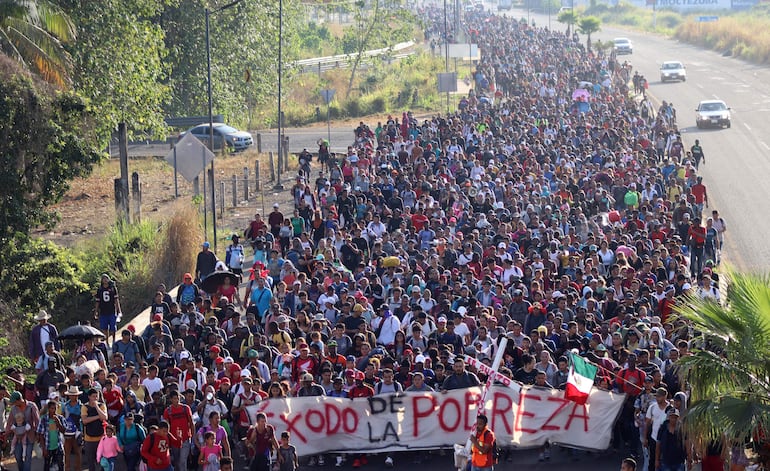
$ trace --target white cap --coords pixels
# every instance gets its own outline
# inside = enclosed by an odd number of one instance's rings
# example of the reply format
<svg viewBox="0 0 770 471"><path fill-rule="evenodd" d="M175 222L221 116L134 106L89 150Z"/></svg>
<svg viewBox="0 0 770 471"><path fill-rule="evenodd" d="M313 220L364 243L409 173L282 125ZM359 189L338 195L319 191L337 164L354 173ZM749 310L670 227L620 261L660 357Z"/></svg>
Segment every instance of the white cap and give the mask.
<svg viewBox="0 0 770 471"><path fill-rule="evenodd" d="M559 298L560 297L564 295L559 291L557 290L552 293L552 298L555 299Z"/></svg>
<svg viewBox="0 0 770 471"><path fill-rule="evenodd" d="M244 370L241 370L240 375L242 377L251 377L251 373L250 370L246 369L242 369Z"/></svg>
<svg viewBox="0 0 770 471"><path fill-rule="evenodd" d="M273 206L273 208L279 208L279 204L278 203L274 203Z"/></svg>
<svg viewBox="0 0 770 471"><path fill-rule="evenodd" d="M438 323L445 323L447 322L447 318L443 316L440 316L437 320Z"/></svg>
<svg viewBox="0 0 770 471"><path fill-rule="evenodd" d="M417 354L414 361L416 363L424 363L425 361L425 356L421 354Z"/></svg>
<svg viewBox="0 0 770 471"><path fill-rule="evenodd" d="M508 247L507 246L504 242L500 242L497 247L500 248L504 249Z"/></svg>
<svg viewBox="0 0 770 471"><path fill-rule="evenodd" d="M180 360L185 359L189 359L190 357L190 353L187 351L182 351L179 356Z"/></svg>

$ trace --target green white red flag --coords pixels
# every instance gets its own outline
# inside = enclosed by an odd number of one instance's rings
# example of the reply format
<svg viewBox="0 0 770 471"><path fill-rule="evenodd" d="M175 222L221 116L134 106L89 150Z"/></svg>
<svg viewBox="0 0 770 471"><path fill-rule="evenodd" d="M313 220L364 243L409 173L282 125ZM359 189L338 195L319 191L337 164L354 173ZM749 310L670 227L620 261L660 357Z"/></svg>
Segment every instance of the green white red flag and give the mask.
<svg viewBox="0 0 770 471"><path fill-rule="evenodd" d="M576 354L570 352L570 368L566 385L565 394L565 398L580 404L585 404L587 401L594 383L595 377L598 371L598 367L585 361L583 358Z"/></svg>

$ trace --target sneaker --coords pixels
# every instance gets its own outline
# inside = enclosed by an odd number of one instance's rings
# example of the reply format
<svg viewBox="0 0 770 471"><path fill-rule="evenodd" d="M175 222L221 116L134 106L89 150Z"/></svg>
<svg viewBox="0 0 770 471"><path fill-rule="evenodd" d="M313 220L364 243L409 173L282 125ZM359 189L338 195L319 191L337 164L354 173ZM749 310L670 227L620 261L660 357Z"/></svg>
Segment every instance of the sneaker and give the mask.
<svg viewBox="0 0 770 471"><path fill-rule="evenodd" d="M542 453L539 454L538 461L541 462L545 460L544 453L540 452Z"/></svg>
<svg viewBox="0 0 770 471"><path fill-rule="evenodd" d="M318 466L324 466L325 464L325 460L323 456L322 455L318 457L318 461L317 462Z"/></svg>
<svg viewBox="0 0 770 471"><path fill-rule="evenodd" d="M316 466L316 459L315 457L311 457L308 462L308 466L312 466L310 467Z"/></svg>
<svg viewBox="0 0 770 471"><path fill-rule="evenodd" d="M385 463L386 467L392 468L394 464L393 458L389 456L387 458L386 456Z"/></svg>
<svg viewBox="0 0 770 471"><path fill-rule="evenodd" d="M545 460L550 460L551 456L550 450L545 450L543 453Z"/></svg>
<svg viewBox="0 0 770 471"><path fill-rule="evenodd" d="M361 462L360 459L356 458L357 459L354 459L352 466L354 468L358 468L361 466Z"/></svg>
<svg viewBox="0 0 770 471"><path fill-rule="evenodd" d="M343 459L342 456L337 456L335 466L338 467L342 467L343 463Z"/></svg>

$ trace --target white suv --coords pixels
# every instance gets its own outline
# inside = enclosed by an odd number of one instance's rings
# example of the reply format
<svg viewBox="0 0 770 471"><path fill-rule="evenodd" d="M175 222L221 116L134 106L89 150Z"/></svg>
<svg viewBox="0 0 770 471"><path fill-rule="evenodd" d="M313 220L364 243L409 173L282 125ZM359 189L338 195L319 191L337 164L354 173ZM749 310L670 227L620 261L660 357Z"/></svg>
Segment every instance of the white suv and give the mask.
<svg viewBox="0 0 770 471"><path fill-rule="evenodd" d="M681 62L677 61L667 61L662 63L660 70L660 78L661 82L665 82L669 80L677 80L686 81L686 70L684 66Z"/></svg>

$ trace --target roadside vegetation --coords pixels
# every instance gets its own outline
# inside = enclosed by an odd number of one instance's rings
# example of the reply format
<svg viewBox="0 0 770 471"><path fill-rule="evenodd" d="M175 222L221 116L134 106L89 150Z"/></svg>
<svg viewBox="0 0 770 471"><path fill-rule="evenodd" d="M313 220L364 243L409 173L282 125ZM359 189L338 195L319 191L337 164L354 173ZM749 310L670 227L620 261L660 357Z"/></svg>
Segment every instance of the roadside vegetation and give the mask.
<svg viewBox="0 0 770 471"><path fill-rule="evenodd" d="M424 111L432 111L440 107L441 99L437 93L436 74L444 71L444 58L432 56L429 52L419 52L411 56L392 61L386 59L368 64L358 73L349 96L345 99L345 90L348 84L350 71L343 69L332 70L324 72L320 75L312 73L297 75L284 104L287 125L298 126L326 120L327 110L320 93L322 89L335 89L337 92L329 107L330 119L351 118L405 110Z"/></svg>
<svg viewBox="0 0 770 471"><path fill-rule="evenodd" d="M578 9L575 14L579 18L586 15L598 17L603 24L613 24L644 31L660 33L670 36L684 42L713 50L723 54L737 57L756 64L770 64L770 5L761 3L746 11L704 11L682 14L667 10L659 10L655 12L650 8L638 8L626 3L621 3L616 6L610 6L603 4L595 4L584 10ZM719 16L718 21L708 22L697 22L698 16Z"/></svg>

